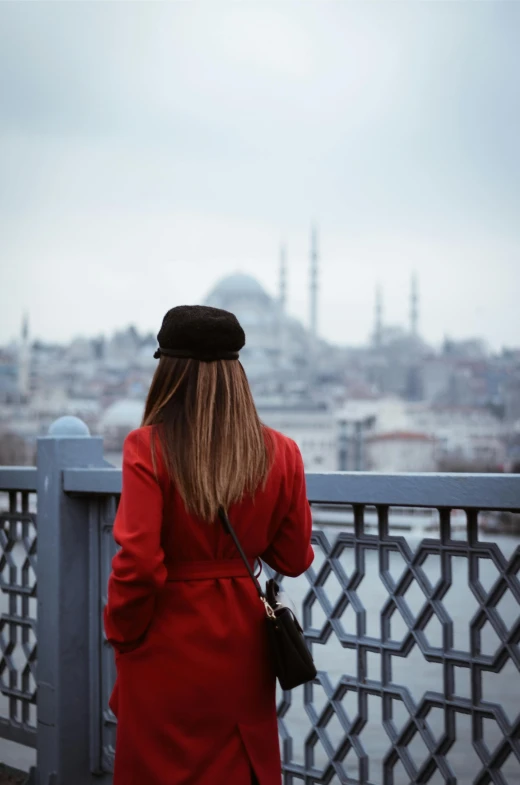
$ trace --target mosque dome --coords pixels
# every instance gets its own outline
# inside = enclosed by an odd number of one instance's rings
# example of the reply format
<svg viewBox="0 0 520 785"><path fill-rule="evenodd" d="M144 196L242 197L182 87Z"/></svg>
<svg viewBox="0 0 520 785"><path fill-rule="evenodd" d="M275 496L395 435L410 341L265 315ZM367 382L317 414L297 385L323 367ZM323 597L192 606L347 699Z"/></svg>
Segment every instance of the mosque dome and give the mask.
<svg viewBox="0 0 520 785"><path fill-rule="evenodd" d="M251 275L240 273L236 273L221 280L211 291L207 299L208 304L217 301L223 301L228 299L245 298L267 298L268 295L260 283Z"/></svg>

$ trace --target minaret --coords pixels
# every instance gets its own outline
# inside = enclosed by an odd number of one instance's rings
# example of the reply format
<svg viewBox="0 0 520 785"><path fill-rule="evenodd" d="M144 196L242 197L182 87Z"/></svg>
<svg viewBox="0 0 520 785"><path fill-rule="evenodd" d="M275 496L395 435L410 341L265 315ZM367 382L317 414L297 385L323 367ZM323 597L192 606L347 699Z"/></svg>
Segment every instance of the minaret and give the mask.
<svg viewBox="0 0 520 785"><path fill-rule="evenodd" d="M382 343L382 329L383 309L382 290L380 285L376 286L375 309L375 318L374 335L373 339L376 347L380 347Z"/></svg>
<svg viewBox="0 0 520 785"><path fill-rule="evenodd" d="M418 312L419 304L418 283L416 274L413 272L411 282L410 307L410 329L412 337L418 337Z"/></svg>
<svg viewBox="0 0 520 785"><path fill-rule="evenodd" d="M285 322L286 318L287 296L287 259L286 248L283 243L280 247L279 293L278 304L278 315L277 336L278 362L279 370L282 371L285 359L286 341L286 326ZM280 383L283 387L282 377L280 377Z"/></svg>
<svg viewBox="0 0 520 785"><path fill-rule="evenodd" d="M420 359L420 345L418 339L418 283L416 274L414 272L411 279L410 302L410 334L415 345L414 350L410 354L410 365L408 371L408 378L406 386L406 398L411 401L419 401L423 399L424 392L423 387L423 368Z"/></svg>
<svg viewBox="0 0 520 785"><path fill-rule="evenodd" d="M311 242L310 275L310 330L311 338L315 341L317 334L317 309L318 287L318 262L317 231L315 225L312 229Z"/></svg>
<svg viewBox="0 0 520 785"><path fill-rule="evenodd" d="M22 324L22 342L26 344L28 343L29 331L28 315L24 313L24 316Z"/></svg>
<svg viewBox="0 0 520 785"><path fill-rule="evenodd" d="M27 400L29 393L29 378L30 366L29 345L29 329L28 316L24 315L22 324L21 339L18 361L18 388L20 396L22 400Z"/></svg>
<svg viewBox="0 0 520 785"><path fill-rule="evenodd" d="M282 244L280 248L280 257L279 292L279 303L281 312L285 312L287 303L287 260L286 247Z"/></svg>

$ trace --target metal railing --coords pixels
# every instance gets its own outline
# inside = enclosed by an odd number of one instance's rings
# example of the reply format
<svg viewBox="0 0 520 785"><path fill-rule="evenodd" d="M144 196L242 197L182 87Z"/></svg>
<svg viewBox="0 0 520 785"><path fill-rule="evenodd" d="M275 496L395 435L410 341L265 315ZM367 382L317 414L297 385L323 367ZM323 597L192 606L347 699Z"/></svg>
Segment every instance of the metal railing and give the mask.
<svg viewBox="0 0 520 785"><path fill-rule="evenodd" d="M308 475L308 496L314 506L328 505L313 536L316 560L305 576L285 583L297 605L320 672L314 683L278 697L284 783L359 783L390 785L412 782L518 785L520 778L520 547L509 537L499 544L480 534L479 519L485 510L520 512L520 477L505 475L386 475L338 474ZM112 653L103 640L101 615L114 546L111 531L121 488L121 471L105 467L101 440L59 433L39 441L37 470L0 469L0 491L8 491L9 510L1 514L0 536L1 586L9 603L2 617L0 684L8 706L0 720L0 736L38 747L38 784L77 785L111 780L116 724L107 704L115 675ZM396 509L420 508L428 513L396 526ZM36 574L38 579L38 645L37 698L33 682L35 666ZM38 567L36 563L36 518L30 506L34 491L38 492ZM327 526L327 509L336 511L343 523ZM39 709L36 731L34 708Z"/></svg>
<svg viewBox="0 0 520 785"><path fill-rule="evenodd" d="M36 468L0 468L1 489L7 491L5 509L0 509L0 587L2 594L2 611L0 619L0 678L3 708L0 714L0 737L31 747L36 747L36 576L36 517L35 512Z"/></svg>

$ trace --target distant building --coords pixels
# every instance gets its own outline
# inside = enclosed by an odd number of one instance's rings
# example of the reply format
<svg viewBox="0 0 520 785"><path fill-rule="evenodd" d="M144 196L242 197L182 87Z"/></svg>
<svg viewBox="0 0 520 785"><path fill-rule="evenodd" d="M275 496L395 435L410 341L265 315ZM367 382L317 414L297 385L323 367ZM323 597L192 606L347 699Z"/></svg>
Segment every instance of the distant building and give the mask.
<svg viewBox="0 0 520 785"><path fill-rule="evenodd" d="M409 431L396 431L385 433L380 433L368 437L366 443L368 470L372 471L393 473L406 472L430 472L436 470L436 442L434 438L426 434Z"/></svg>
<svg viewBox="0 0 520 785"><path fill-rule="evenodd" d="M12 403L17 400L19 396L18 379L18 364L14 358L13 353L0 350L0 403Z"/></svg>
<svg viewBox="0 0 520 785"><path fill-rule="evenodd" d="M272 403L271 404L259 402L258 409L261 420L267 425L283 433L293 439L300 449L306 470L310 472L333 471L338 470L338 429L334 411L325 405L318 405L299 403L294 404Z"/></svg>
<svg viewBox="0 0 520 785"><path fill-rule="evenodd" d="M507 372L504 376L501 392L501 398L504 408L504 419L510 423L515 423L520 420L520 352L513 354L509 360Z"/></svg>
<svg viewBox="0 0 520 785"><path fill-rule="evenodd" d="M460 407L423 407L410 413L410 421L422 430L435 438L437 445L437 464L444 469L458 466L477 469L504 466L506 459L506 441L507 430L502 422L491 412L482 408Z"/></svg>

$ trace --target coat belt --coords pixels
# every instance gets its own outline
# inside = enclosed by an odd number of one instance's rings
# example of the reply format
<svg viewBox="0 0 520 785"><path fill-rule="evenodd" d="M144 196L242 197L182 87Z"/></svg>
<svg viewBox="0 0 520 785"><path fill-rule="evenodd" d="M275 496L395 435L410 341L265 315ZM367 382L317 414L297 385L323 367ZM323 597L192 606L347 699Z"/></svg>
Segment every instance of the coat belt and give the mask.
<svg viewBox="0 0 520 785"><path fill-rule="evenodd" d="M228 559L226 560L209 560L185 562L168 566L168 581L185 581L240 577L247 577L248 573L244 564L241 559ZM254 571L254 560L250 560L251 567Z"/></svg>

